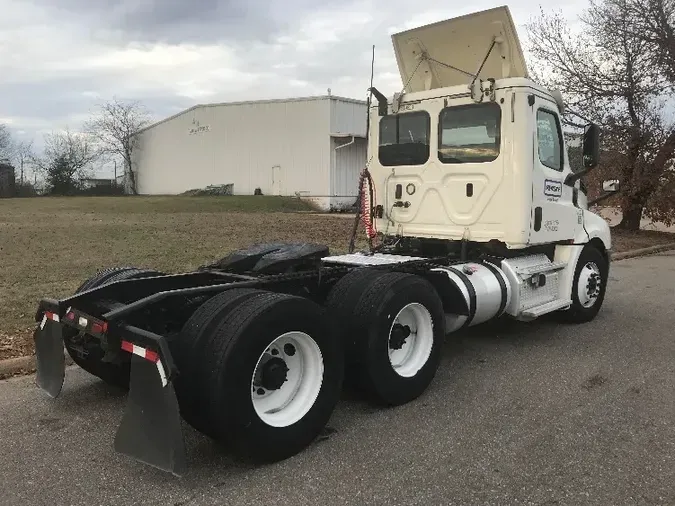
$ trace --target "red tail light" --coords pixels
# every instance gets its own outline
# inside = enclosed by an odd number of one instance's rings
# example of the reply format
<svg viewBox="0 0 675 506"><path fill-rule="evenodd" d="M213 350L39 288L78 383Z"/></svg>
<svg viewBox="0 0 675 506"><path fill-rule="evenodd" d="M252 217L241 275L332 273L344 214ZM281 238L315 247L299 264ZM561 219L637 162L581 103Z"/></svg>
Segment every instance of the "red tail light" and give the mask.
<svg viewBox="0 0 675 506"><path fill-rule="evenodd" d="M108 329L108 323L106 322L99 323L97 322L93 322L91 326L91 331L95 333L102 334L104 334Z"/></svg>

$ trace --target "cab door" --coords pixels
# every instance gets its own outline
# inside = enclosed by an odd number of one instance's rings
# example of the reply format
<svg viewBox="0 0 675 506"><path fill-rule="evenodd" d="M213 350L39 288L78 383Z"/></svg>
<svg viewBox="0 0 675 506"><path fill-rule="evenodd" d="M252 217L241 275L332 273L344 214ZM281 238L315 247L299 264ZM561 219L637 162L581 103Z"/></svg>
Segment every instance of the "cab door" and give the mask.
<svg viewBox="0 0 675 506"><path fill-rule="evenodd" d="M564 145L562 127L555 102L536 97L532 108L534 123L534 136L532 204L530 230L530 244L548 243L572 239L583 230L583 212L574 201L574 188L564 184L565 177L571 172Z"/></svg>

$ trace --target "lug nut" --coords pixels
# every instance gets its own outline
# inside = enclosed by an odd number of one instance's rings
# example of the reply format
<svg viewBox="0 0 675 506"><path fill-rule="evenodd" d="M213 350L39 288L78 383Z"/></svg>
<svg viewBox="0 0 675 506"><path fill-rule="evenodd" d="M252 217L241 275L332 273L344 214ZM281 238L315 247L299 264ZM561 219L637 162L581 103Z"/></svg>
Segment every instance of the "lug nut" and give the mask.
<svg viewBox="0 0 675 506"><path fill-rule="evenodd" d="M279 352L277 349L272 349L271 352L271 354L276 356L277 354L278 356Z"/></svg>
<svg viewBox="0 0 675 506"><path fill-rule="evenodd" d="M256 393L259 395L263 395L265 394L265 390L262 388L258 388L260 389L257 389Z"/></svg>

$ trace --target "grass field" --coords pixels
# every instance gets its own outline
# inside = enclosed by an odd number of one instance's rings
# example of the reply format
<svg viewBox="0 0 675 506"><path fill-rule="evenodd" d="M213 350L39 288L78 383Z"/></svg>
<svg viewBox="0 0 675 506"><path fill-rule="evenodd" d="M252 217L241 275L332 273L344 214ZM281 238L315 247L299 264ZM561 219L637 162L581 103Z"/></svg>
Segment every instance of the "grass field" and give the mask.
<svg viewBox="0 0 675 506"><path fill-rule="evenodd" d="M299 199L263 196L251 197L229 197L96 197L19 199L0 200L0 359L33 353L32 336L34 312L38 301L42 296L61 297L72 293L82 281L103 267L125 265L154 268L168 272L189 270L219 258L231 251L257 242L282 241L310 241L328 244L334 253L346 252L352 221L345 216L317 215ZM615 252L673 241L673 235L656 232L641 232L636 234L614 233Z"/></svg>
<svg viewBox="0 0 675 506"><path fill-rule="evenodd" d="M169 272L188 270L220 258L232 250L263 241L305 241L325 243L335 252L346 252L352 221L344 216L318 215L311 213L312 209L298 199L264 196L236 197L97 197L20 199L0 200L0 359L32 353L32 334L34 314L38 300L43 296L58 297L71 294L84 279L106 266L127 265L150 267Z"/></svg>

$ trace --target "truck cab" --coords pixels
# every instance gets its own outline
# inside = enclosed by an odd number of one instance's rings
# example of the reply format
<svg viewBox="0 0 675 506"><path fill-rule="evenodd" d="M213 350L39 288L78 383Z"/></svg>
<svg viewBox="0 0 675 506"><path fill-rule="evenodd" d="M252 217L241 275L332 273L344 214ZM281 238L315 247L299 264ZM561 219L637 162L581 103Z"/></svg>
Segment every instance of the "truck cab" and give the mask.
<svg viewBox="0 0 675 506"><path fill-rule="evenodd" d="M564 107L561 94L547 90L530 79L512 19L505 6L395 34L392 38L404 90L370 108L369 170L375 185L375 216L377 230L387 235L480 242L500 241L507 249L520 249L551 243L580 244L598 238L606 251L611 248L609 228L603 219L587 211L585 194L569 163L561 117ZM597 126L586 136L585 157L590 166L594 162L592 150Z"/></svg>

